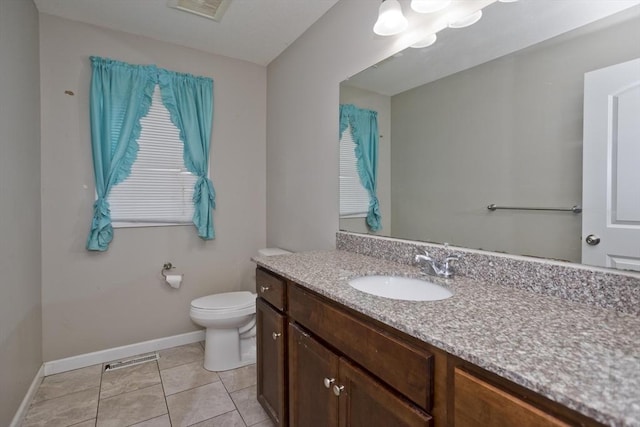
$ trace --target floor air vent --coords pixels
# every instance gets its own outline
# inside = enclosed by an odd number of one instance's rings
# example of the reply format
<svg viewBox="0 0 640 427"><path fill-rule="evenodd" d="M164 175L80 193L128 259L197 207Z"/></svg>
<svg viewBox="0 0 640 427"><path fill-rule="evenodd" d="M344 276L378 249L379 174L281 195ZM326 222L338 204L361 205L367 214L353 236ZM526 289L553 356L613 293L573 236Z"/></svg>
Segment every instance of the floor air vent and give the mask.
<svg viewBox="0 0 640 427"><path fill-rule="evenodd" d="M159 358L158 352L148 354L134 357L134 358L113 362L107 363L105 366L105 372L120 369L131 366L153 361L157 361Z"/></svg>

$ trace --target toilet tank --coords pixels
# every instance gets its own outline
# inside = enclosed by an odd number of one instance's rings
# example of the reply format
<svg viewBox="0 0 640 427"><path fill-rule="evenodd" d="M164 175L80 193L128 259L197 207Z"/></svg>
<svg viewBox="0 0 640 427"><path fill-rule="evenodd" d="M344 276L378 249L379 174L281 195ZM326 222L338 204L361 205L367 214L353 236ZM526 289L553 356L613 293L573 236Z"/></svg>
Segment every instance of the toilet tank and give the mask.
<svg viewBox="0 0 640 427"><path fill-rule="evenodd" d="M277 248L265 248L263 249L259 249L258 251L258 255L263 256L269 256L282 255L291 254L291 252L283 249Z"/></svg>

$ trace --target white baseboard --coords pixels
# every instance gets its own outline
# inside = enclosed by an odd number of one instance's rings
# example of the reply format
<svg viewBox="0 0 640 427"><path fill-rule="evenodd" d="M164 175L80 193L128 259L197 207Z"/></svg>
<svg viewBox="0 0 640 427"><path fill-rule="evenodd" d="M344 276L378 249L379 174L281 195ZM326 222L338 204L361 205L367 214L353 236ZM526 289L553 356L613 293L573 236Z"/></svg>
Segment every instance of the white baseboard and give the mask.
<svg viewBox="0 0 640 427"><path fill-rule="evenodd" d="M33 399L44 376L44 364L40 366L40 367L33 380L14 417L9 426L10 427L20 427L22 424L30 406Z"/></svg>
<svg viewBox="0 0 640 427"><path fill-rule="evenodd" d="M202 341L205 339L205 329L187 333L133 344L65 358L44 363L44 375L46 376L107 362L151 352Z"/></svg>

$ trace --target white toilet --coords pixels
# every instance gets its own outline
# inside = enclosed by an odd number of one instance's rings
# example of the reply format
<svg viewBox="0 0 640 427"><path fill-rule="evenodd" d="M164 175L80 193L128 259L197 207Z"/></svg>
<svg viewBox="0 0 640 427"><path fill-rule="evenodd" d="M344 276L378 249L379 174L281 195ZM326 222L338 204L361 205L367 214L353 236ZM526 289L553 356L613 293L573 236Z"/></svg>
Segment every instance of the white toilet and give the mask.
<svg viewBox="0 0 640 427"><path fill-rule="evenodd" d="M256 330L255 307L256 294L246 291L215 294L195 299L191 302L190 315L192 320L197 324L206 328L204 368L210 371L223 371L237 368L254 363L256 359ZM276 248L260 249L258 255L265 256L289 254L290 252Z"/></svg>

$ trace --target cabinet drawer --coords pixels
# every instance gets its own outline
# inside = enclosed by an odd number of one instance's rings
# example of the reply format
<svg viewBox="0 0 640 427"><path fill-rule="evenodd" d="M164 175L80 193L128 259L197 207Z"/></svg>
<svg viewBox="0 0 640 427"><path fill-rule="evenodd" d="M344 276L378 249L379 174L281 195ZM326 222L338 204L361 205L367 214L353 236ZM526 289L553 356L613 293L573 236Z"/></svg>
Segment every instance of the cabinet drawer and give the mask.
<svg viewBox="0 0 640 427"><path fill-rule="evenodd" d="M285 284L284 280L271 274L270 274L263 270L258 268L256 271L256 290L259 296L263 298L268 302L278 309L282 311L285 309Z"/></svg>
<svg viewBox="0 0 640 427"><path fill-rule="evenodd" d="M568 424L516 397L456 367L454 373L454 419L455 427L509 426L530 427L570 427Z"/></svg>
<svg viewBox="0 0 640 427"><path fill-rule="evenodd" d="M288 299L289 315L312 332L369 371L393 388L404 395L424 410L430 411L432 406L432 394L433 356L428 352L411 346L388 334L383 331L362 322L338 307L328 304L297 286L291 285L288 291Z"/></svg>

